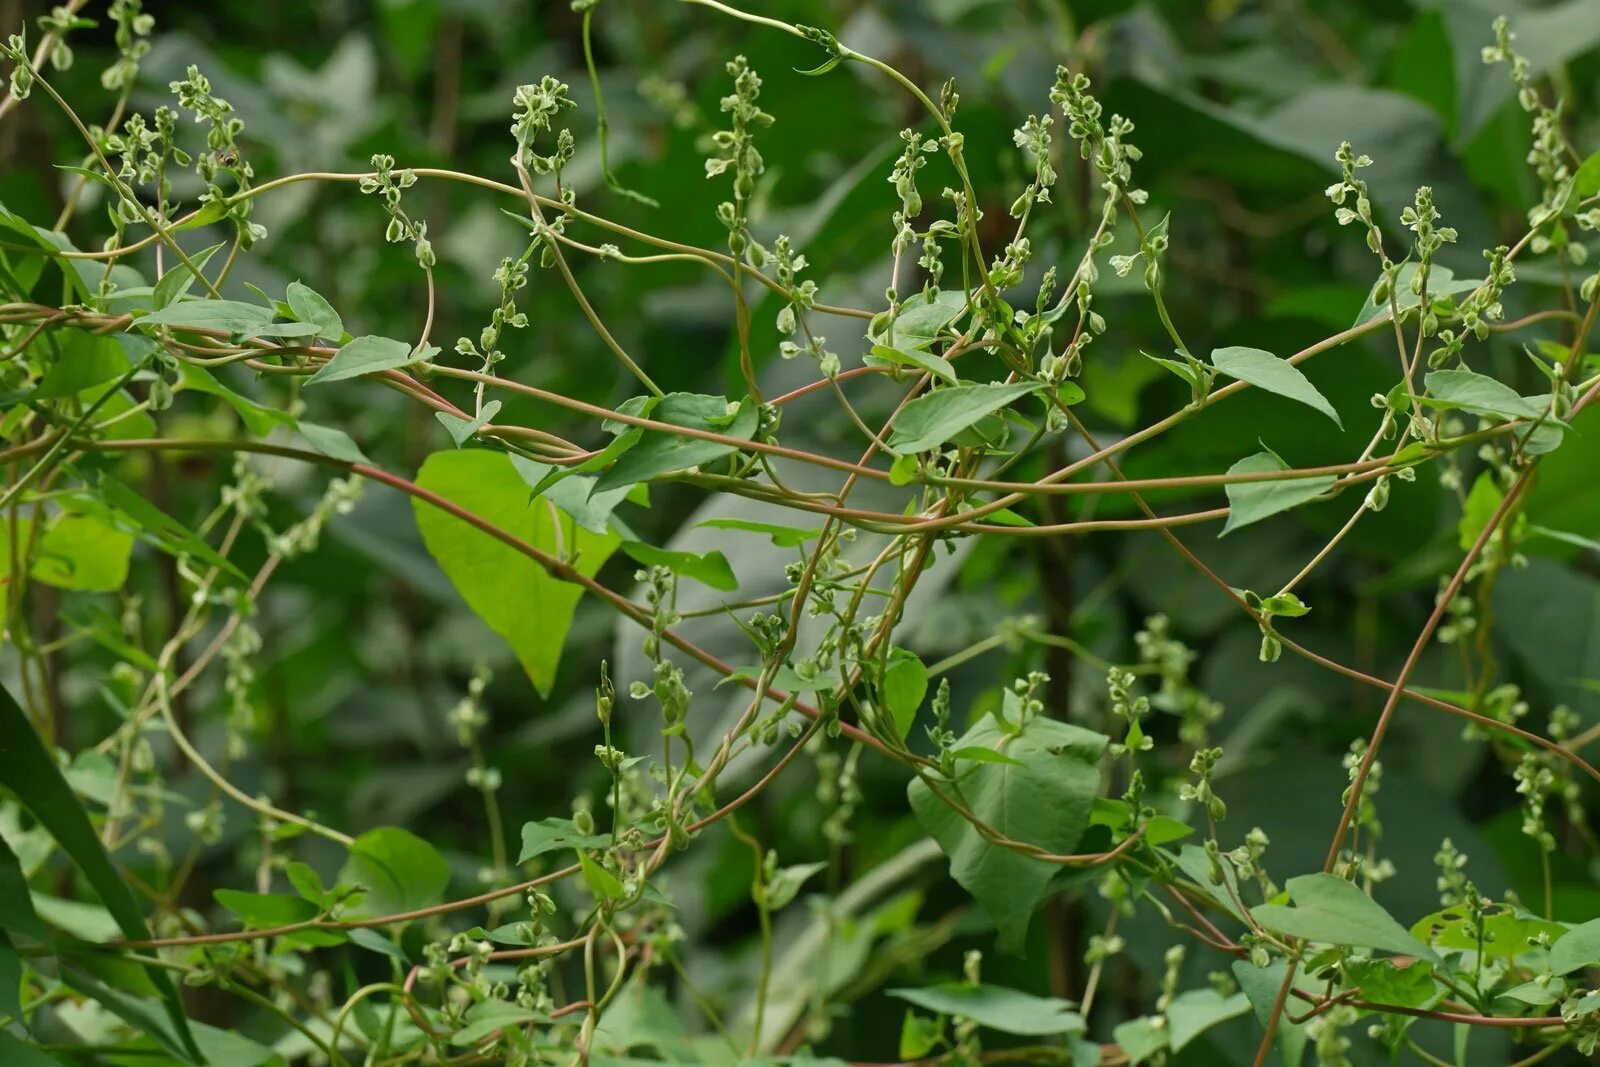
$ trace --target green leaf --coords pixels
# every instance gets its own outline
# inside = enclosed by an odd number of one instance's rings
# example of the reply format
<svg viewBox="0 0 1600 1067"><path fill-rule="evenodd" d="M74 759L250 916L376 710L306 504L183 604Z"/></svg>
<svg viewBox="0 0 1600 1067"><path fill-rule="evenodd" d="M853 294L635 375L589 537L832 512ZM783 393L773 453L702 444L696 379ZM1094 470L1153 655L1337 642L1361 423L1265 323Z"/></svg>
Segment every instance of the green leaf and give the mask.
<svg viewBox="0 0 1600 1067"><path fill-rule="evenodd" d="M24 1020L21 1003L22 961L4 931L0 928L0 1016L20 1023ZM0 1041L0 1052L7 1047ZM0 1029L0 1037L5 1037L5 1031Z"/></svg>
<svg viewBox="0 0 1600 1067"><path fill-rule="evenodd" d="M180 1062L202 1064L207 1062L197 1045L185 1018L163 1017L154 1002L143 996L137 996L109 986L82 967L69 964L61 968L61 978L66 985L92 998L112 1013L151 1037Z"/></svg>
<svg viewBox="0 0 1600 1067"><path fill-rule="evenodd" d="M151 936L139 905L115 869L87 815L20 706L6 689L0 686L0 785L12 791L74 862L129 940L148 940ZM194 1061L200 1058L176 992L165 970L150 966L148 976L164 1000L166 1013L185 1053Z"/></svg>
<svg viewBox="0 0 1600 1067"><path fill-rule="evenodd" d="M1284 1067L1300 1067L1308 1039L1302 1025L1283 1018L1276 1007L1277 995L1288 973L1288 962L1277 958L1268 968L1257 967L1246 960L1234 960L1231 969L1243 992L1249 1000L1258 1023L1264 1027L1271 1017L1280 1017L1276 1042ZM1307 985L1302 972L1297 972L1294 987L1313 994L1321 992L1313 985Z"/></svg>
<svg viewBox="0 0 1600 1067"><path fill-rule="evenodd" d="M38 580L63 589L98 592L108 592L120 589L126 580L134 540L132 536L109 522L100 514L66 511L57 517L40 539L31 573Z"/></svg>
<svg viewBox="0 0 1600 1067"><path fill-rule="evenodd" d="M593 491L601 492L649 480L662 475L708 464L738 451L737 446L656 430L645 430L638 439L597 481ZM732 406L724 397L674 392L659 400L649 411L649 418L670 425L711 432L743 440L752 438L759 425L759 409L749 399Z"/></svg>
<svg viewBox="0 0 1600 1067"><path fill-rule="evenodd" d="M621 548L626 554L641 564L664 567L676 574L693 579L718 590L733 591L740 586L723 552L714 550L701 554L692 552L668 550L637 541L622 541Z"/></svg>
<svg viewBox="0 0 1600 1067"><path fill-rule="evenodd" d="M920 351L929 347L944 328L959 318L967 307L966 293L954 290L943 290L929 300L919 295L906 301L893 319L882 332L869 331L869 340L876 345L881 344L902 352Z"/></svg>
<svg viewBox="0 0 1600 1067"><path fill-rule="evenodd" d="M834 54L819 65L813 68L807 69L794 68L797 74L810 77L817 77L827 74L839 65L844 57L840 54Z"/></svg>
<svg viewBox="0 0 1600 1067"><path fill-rule="evenodd" d="M625 895L625 890L622 884L613 873L590 858L585 852L578 850L576 854L579 862L582 879L592 895L598 900L621 900Z"/></svg>
<svg viewBox="0 0 1600 1067"><path fill-rule="evenodd" d="M536 1013L506 1001L486 1000L474 1005L466 1014L464 1018L466 1025L451 1036L451 1043L458 1046L477 1045L495 1033L507 1027L513 1027L542 1018Z"/></svg>
<svg viewBox="0 0 1600 1067"><path fill-rule="evenodd" d="M1296 366L1267 351L1245 347L1228 347L1212 351L1211 362L1218 370L1232 377L1271 392L1300 402L1326 415L1342 428L1342 423L1336 410Z"/></svg>
<svg viewBox="0 0 1600 1067"><path fill-rule="evenodd" d="M1250 1002L1243 992L1225 996L1211 987L1183 992L1173 999L1166 1012L1170 1046L1174 1053L1180 1051L1194 1039L1206 1030L1244 1014L1250 1010Z"/></svg>
<svg viewBox="0 0 1600 1067"><path fill-rule="evenodd" d="M435 412L435 417L444 427L457 447L461 447L488 424L498 413L502 406L501 400L493 400L484 404L480 412L472 419L464 419L447 412L439 411Z"/></svg>
<svg viewBox="0 0 1600 1067"><path fill-rule="evenodd" d="M884 671L882 699L893 720L898 738L903 741L909 733L928 687L927 668L915 654L905 649L896 648L891 651Z"/></svg>
<svg viewBox="0 0 1600 1067"><path fill-rule="evenodd" d="M1432 965L1426 961L1413 961L1403 966L1390 959L1354 960L1346 964L1346 972L1352 982L1360 989L1362 999L1376 1003L1409 1007L1424 1007L1436 999L1439 991L1434 981Z"/></svg>
<svg viewBox="0 0 1600 1067"><path fill-rule="evenodd" d="M605 534L610 530L612 513L618 505L628 498L634 487L626 486L603 492L594 492L595 477L581 474L565 475L560 468L517 455L511 455L511 463L532 491L532 497L545 497L573 518L579 525L596 534ZM563 476L552 479L552 474Z"/></svg>
<svg viewBox="0 0 1600 1067"><path fill-rule="evenodd" d="M237 566L219 554L190 529L167 515L126 484L102 471L96 485L100 497L143 534L146 540L168 554L177 557L188 557L205 566L217 568L224 576L242 583L247 580ZM80 498L87 504L93 502L91 498Z"/></svg>
<svg viewBox="0 0 1600 1067"><path fill-rule="evenodd" d="M908 1008L903 1019L899 1041L899 1058L906 1062L920 1060L936 1047L941 1037L942 1028L937 1022L918 1015Z"/></svg>
<svg viewBox="0 0 1600 1067"><path fill-rule="evenodd" d="M295 419L286 412L258 404L222 384L209 369L189 363L179 363L179 375L183 391L203 393L217 397L233 408L246 427L253 435L265 437L277 426L295 426Z"/></svg>
<svg viewBox="0 0 1600 1067"><path fill-rule="evenodd" d="M1287 889L1296 906L1265 904L1253 908L1250 913L1262 926L1279 933L1316 942L1381 950L1398 954L1437 959L1433 951L1415 938L1375 901L1350 882L1330 874L1318 873L1288 879Z"/></svg>
<svg viewBox="0 0 1600 1067"><path fill-rule="evenodd" d="M1508 420L1523 420L1557 422L1549 414L1547 403L1535 398L1523 397L1509 386L1493 378L1466 370L1441 370L1428 373L1425 380L1428 395L1418 398L1424 403L1435 407L1467 410L1477 414Z"/></svg>
<svg viewBox="0 0 1600 1067"><path fill-rule="evenodd" d="M1574 190L1577 195L1585 198L1600 192L1600 152L1596 152L1589 155L1580 166L1576 172Z"/></svg>
<svg viewBox="0 0 1600 1067"><path fill-rule="evenodd" d="M415 348L406 342L376 335L365 335L353 339L338 350L331 359L306 381L307 385L343 380L368 374L402 367L431 358L440 349L430 345L423 348Z"/></svg>
<svg viewBox="0 0 1600 1067"><path fill-rule="evenodd" d="M1118 1024L1113 1031L1113 1038L1126 1055L1128 1067L1136 1067L1168 1047L1168 1032L1159 1017L1141 1017Z"/></svg>
<svg viewBox="0 0 1600 1067"><path fill-rule="evenodd" d="M1014 1035L1039 1036L1084 1032L1085 1020L1072 1009L1076 1006L1068 1001L1051 997L1042 997L1009 988L983 984L947 983L920 989L900 988L888 990L890 995L937 1014L964 1016L988 1028Z"/></svg>
<svg viewBox="0 0 1600 1067"><path fill-rule="evenodd" d="M75 397L85 390L120 377L128 372L130 365L129 355L113 337L69 329L55 331L46 335L50 343L41 342L39 347L52 350L56 353L32 395L38 399Z"/></svg>
<svg viewBox="0 0 1600 1067"><path fill-rule="evenodd" d="M75 940L98 945L108 945L122 936L121 928L108 910L97 903L60 898L34 891L31 895L32 902L40 918L50 927L68 934Z"/></svg>
<svg viewBox="0 0 1600 1067"><path fill-rule="evenodd" d="M712 518L696 524L703 527L738 530L767 536L773 545L780 547L796 547L819 536L822 532L821 528L802 528L773 523L733 518Z"/></svg>
<svg viewBox="0 0 1600 1067"><path fill-rule="evenodd" d="M1451 268L1435 264L1430 267L1427 286L1430 303L1445 297L1471 292L1483 284L1482 279L1456 279ZM1396 305L1402 313L1419 305L1421 297L1410 289L1418 269L1418 263L1404 262L1400 267L1394 291ZM1374 284L1354 325L1359 327L1390 311L1390 303L1387 297L1378 299L1382 280Z"/></svg>
<svg viewBox="0 0 1600 1067"><path fill-rule="evenodd" d="M363 885L369 890L360 904L365 914L385 914L414 911L439 902L449 881L451 868L433 846L409 831L396 827L381 827L362 834L352 843L347 861L340 875L340 881Z"/></svg>
<svg viewBox="0 0 1600 1067"><path fill-rule="evenodd" d="M196 300L179 302L136 319L134 324L138 326L164 325L177 329L189 329L218 332L230 335L253 334L269 326L275 314L271 308L230 300Z"/></svg>
<svg viewBox="0 0 1600 1067"><path fill-rule="evenodd" d="M1011 733L993 715L985 717L962 738L962 746L996 749L1016 763L978 762L964 768L952 785L942 785L979 818L1007 836L1059 853L1070 853L1086 830L1100 781L1099 762L1109 740L1103 735L1044 717L1030 720L1020 733ZM909 800L919 822L950 859L951 876L975 897L998 927L1001 945L1012 952L1020 949L1033 910L1044 896L1059 867L993 844L918 778L909 785Z"/></svg>
<svg viewBox="0 0 1600 1067"><path fill-rule="evenodd" d="M314 290L297 281L287 285L286 299L297 321L314 325L318 331L317 336L337 341L344 336L344 328L341 318L328 301Z"/></svg>
<svg viewBox="0 0 1600 1067"><path fill-rule="evenodd" d="M299 420L295 427L300 436L316 451L343 462L352 463L371 464L370 460L352 438L344 430Z"/></svg>
<svg viewBox="0 0 1600 1067"><path fill-rule="evenodd" d="M951 364L943 358L919 351L905 351L880 344L871 347L871 355L880 361L899 366L916 368L936 376L952 385L958 384L958 379Z"/></svg>
<svg viewBox="0 0 1600 1067"><path fill-rule="evenodd" d="M1334 475L1295 478L1271 481L1255 481L1231 483L1225 487L1230 507L1229 516L1219 536L1225 536L1232 531L1308 502L1332 487L1336 480ZM1242 459L1229 468L1228 474L1240 474L1287 470L1287 465L1272 451L1264 451Z"/></svg>
<svg viewBox="0 0 1600 1067"><path fill-rule="evenodd" d="M964 761L1008 764L1016 766L1024 766L1023 762L998 750L981 745L967 745L950 749L950 756L953 761Z"/></svg>
<svg viewBox="0 0 1600 1067"><path fill-rule="evenodd" d="M0 1061L8 1067L62 1067L61 1062L38 1048L29 1044L7 1032L0 1029Z"/></svg>
<svg viewBox="0 0 1600 1067"><path fill-rule="evenodd" d="M0 836L0 930L10 930L41 941L48 941L48 935L33 906L26 877L16 856L4 839Z"/></svg>
<svg viewBox="0 0 1600 1067"><path fill-rule="evenodd" d="M293 861L286 865L285 873L290 883L303 898L321 908L330 898L331 894L323 884L320 875L308 864L297 861Z"/></svg>
<svg viewBox="0 0 1600 1067"><path fill-rule="evenodd" d="M394 942L375 929L365 928L356 928L348 932L350 941L355 944L370 951L388 956L404 965L409 965L412 961Z"/></svg>
<svg viewBox="0 0 1600 1067"><path fill-rule="evenodd" d="M315 918L319 910L317 905L300 897L239 891L226 888L214 890L213 896L221 905L241 919L247 927L267 928L295 924Z"/></svg>
<svg viewBox="0 0 1600 1067"><path fill-rule="evenodd" d="M935 448L987 415L1034 391L1037 387L1030 383L990 383L965 385L935 390L907 403L895 421L889 444L897 452L907 454L925 451Z"/></svg>
<svg viewBox="0 0 1600 1067"><path fill-rule="evenodd" d="M182 298L194 284L196 277L187 265L180 261L169 270L156 282L152 292L154 308L158 310L166 308ZM197 269L202 269L215 253L224 246L221 242L188 256L189 260Z"/></svg>
<svg viewBox="0 0 1600 1067"><path fill-rule="evenodd" d="M1221 908L1239 918L1241 922L1246 921L1237 901L1244 899L1240 896L1236 869L1225 858L1220 861L1220 872L1213 868L1211 855L1198 845L1182 845L1177 855L1177 866ZM1219 874L1221 882L1214 880Z"/></svg>
<svg viewBox="0 0 1600 1067"><path fill-rule="evenodd" d="M285 1061L273 1050L235 1030L218 1028L202 1023L194 1023L196 1039L209 1064L230 1067L282 1067Z"/></svg>
<svg viewBox="0 0 1600 1067"><path fill-rule="evenodd" d="M1593 964L1600 963L1600 919L1594 919L1572 928L1555 942L1550 951L1550 967L1554 974L1567 974Z"/></svg>
<svg viewBox="0 0 1600 1067"><path fill-rule="evenodd" d="M544 819L525 823L521 831L522 848L517 861L520 864L552 851L571 849L577 850L606 847L610 842L609 835L580 833L570 818L549 817Z"/></svg>
<svg viewBox="0 0 1600 1067"><path fill-rule="evenodd" d="M469 606L494 630L507 640L539 693L547 696L554 681L563 643L583 588L550 575L539 563L481 530L423 500L413 500L414 513L427 548ZM614 533L597 534L582 527L548 500L529 501L527 484L505 454L481 450L437 452L429 456L418 475L417 483L549 555L565 557L579 574L593 577L621 541Z"/></svg>

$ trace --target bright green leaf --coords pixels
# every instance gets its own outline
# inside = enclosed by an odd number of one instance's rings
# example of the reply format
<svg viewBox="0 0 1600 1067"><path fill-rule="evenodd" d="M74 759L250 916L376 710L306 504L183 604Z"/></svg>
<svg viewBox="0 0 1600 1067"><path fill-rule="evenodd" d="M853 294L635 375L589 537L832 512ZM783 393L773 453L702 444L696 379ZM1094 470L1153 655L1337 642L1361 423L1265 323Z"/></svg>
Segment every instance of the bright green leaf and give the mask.
<svg viewBox="0 0 1600 1067"><path fill-rule="evenodd" d="M413 500L414 512L427 548L470 607L508 641L536 688L546 695L553 684L563 643L583 588L550 575L538 562L463 520L422 500ZM565 555L579 575L593 576L621 541L615 534L597 534L582 527L546 499L529 501L529 487L505 454L480 450L438 452L429 456L418 475L417 483L550 556Z"/></svg>
<svg viewBox="0 0 1600 1067"><path fill-rule="evenodd" d="M126 580L134 537L106 520L101 514L66 511L51 524L39 541L31 574L38 580L60 588L84 591L108 592L120 589Z"/></svg>
<svg viewBox="0 0 1600 1067"><path fill-rule="evenodd" d="M897 647L891 651L884 671L882 697L895 725L897 736L903 741L909 733L928 687L928 676L926 667L914 653Z"/></svg>

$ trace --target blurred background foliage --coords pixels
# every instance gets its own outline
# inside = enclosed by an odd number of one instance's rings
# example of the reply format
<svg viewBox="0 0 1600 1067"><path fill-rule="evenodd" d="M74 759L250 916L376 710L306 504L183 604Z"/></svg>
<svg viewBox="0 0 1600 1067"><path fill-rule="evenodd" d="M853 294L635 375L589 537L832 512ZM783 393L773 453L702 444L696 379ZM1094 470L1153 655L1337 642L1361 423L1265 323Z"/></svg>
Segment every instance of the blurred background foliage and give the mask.
<svg viewBox="0 0 1600 1067"><path fill-rule="evenodd" d="M1388 227L1422 184L1461 237L1441 258L1461 276L1481 275L1480 250L1520 237L1538 191L1525 167L1530 132L1503 73L1480 63L1493 15L1512 14L1520 46L1565 97L1572 141L1600 145L1600 5L1593 0L778 0L750 7L822 27L932 86L957 78L969 161L996 248L1025 165L1010 136L1024 114L1043 110L1057 63L1089 72L1107 108L1134 119L1152 218L1171 213L1167 299L1195 351L1239 343L1287 353L1350 325L1375 277L1374 260L1324 199L1342 139L1377 161L1367 174ZM567 174L585 209L706 248L726 242L702 163L732 55L745 54L764 79L766 173L757 193L757 232L792 234L828 301L881 307L895 194L886 179L904 126L922 123L913 101L859 65L805 78L819 57L808 43L664 0L606 0L596 13L594 43L617 181L660 207L609 190L602 177L578 14L550 0L275 0L265 3L149 3L159 25L133 106L148 113L192 62L238 110L256 175L363 170L373 153L507 179L512 89L550 73L573 85L578 153ZM323 543L275 575L254 620L264 639L254 697L263 743L228 771L241 786L355 832L372 824L407 824L447 851L459 896L476 886L488 832L447 717L478 663L490 666L488 748L512 827L603 789L592 694L604 659L624 685L643 672L638 632L586 599L548 700L536 695L505 645L467 610L424 549L404 498L370 491ZM925 577L900 639L932 663L1026 616L1119 662L1152 613L1198 652L1196 682L1227 710L1213 732L1227 752L1216 783L1230 806L1223 844L1263 827L1278 873L1319 867L1344 781L1339 755L1371 729L1382 695L1298 660L1258 664L1256 629L1153 534L985 541ZM958 975L963 949L992 946L992 930L919 839L899 766L863 758L854 839L828 877L854 911L785 916L775 988L788 1021L810 1020L818 1052L894 1060L902 1008L880 990ZM1406 705L1384 752L1384 850L1397 869L1377 894L1401 917L1435 910L1434 851L1449 837L1486 893L1538 898L1539 872L1508 775L1450 719ZM1315 610L1293 624L1296 639L1367 672L1392 677L1459 551L1457 496L1430 471L1363 522L1300 592ZM381 206L347 186L304 183L260 199L255 216L269 234L228 280L277 293L298 278L328 296L354 334L412 335L422 312L421 278L410 256L383 246ZM1592 552L1535 537L1527 568L1505 571L1492 595L1499 680L1519 685L1537 730L1558 702L1600 722L1600 578ZM1307 365L1306 373L1346 416L1344 431L1256 389L1129 454L1130 477L1222 471L1256 437L1296 466L1345 461L1379 419L1367 399L1395 380L1394 352L1381 333ZM582 260L579 281L624 344L666 389L722 394L738 380L724 288L694 265L627 267ZM722 1012L738 1015L754 968L749 848L722 828L668 866L693 984ZM475 336L496 300L490 274L525 234L491 192L439 182L412 194L439 251L439 337ZM1107 438L1183 406L1186 390L1137 353L1166 351L1161 328L1136 277L1103 280L1096 306L1113 324L1083 373L1091 422ZM540 274L521 301L531 320L501 374L611 407L633 392L561 285ZM1184 538L1224 577L1262 587L1288 578L1347 517L1345 503L1305 508L1218 541L1206 526ZM712 515L757 517L757 506L659 486L627 519L651 543L724 551L752 595L781 572L782 549L694 524ZM380 466L408 472L449 440L427 411L372 388L310 394L308 418L345 429ZM81 152L58 112L29 106L0 124L0 201L31 220L53 218L72 179L53 165ZM1052 714L1103 715L1104 674L1064 652L1016 642L951 672L960 714L994 707L1001 686L1028 669L1049 670ZM1104 922L1103 902L1087 891L1035 919L1025 955L987 957L985 978L1042 993L1082 995L1082 947ZM1600 525L1600 416L1591 412L1541 470L1528 521L1591 535ZM740 818L791 863L827 858L815 760L802 760ZM230 474L226 458L140 457L141 488L179 519L199 521ZM1131 924L1094 1024L1100 1035L1155 995L1167 931ZM96 694L110 659L79 652L54 659L69 751L100 738L114 720ZM1076 173L1032 229L1037 261L1072 263L1097 210ZM202 854L186 903L208 909L210 889L254 877L250 821L238 817ZM55 80L89 119L112 103L95 78L111 51L104 26L74 35L79 61ZM846 417L822 395L785 412L785 439L826 452L855 447ZM1520 261L1508 319L1559 300L1568 272L1549 254ZM777 361L773 300L757 306L755 345L763 387L776 393L811 379L810 363ZM1556 856L1556 914L1571 921L1600 914L1598 872ZM1190 1045L1180 1063L1248 1063L1257 1030L1241 1019ZM127 592L158 619L181 609L165 557L141 558ZM235 433L230 411L185 393L165 418L172 435ZM195 688L183 708L203 746L217 744L226 696L215 682ZM289 519L319 496L325 475L284 465L273 504ZM1536 373L1511 341L1493 342L1480 368L1535 392ZM574 434L579 424L510 395L502 419ZM1421 685L1460 688L1455 650L1438 644L1424 658ZM94 609L66 591L39 603L41 633ZM684 629L712 651L738 648L731 623L711 614ZM719 729L713 678L692 674L697 732ZM1112 496L1076 498L1056 518L1121 515L1130 504ZM858 404L869 421L886 413L898 391L864 386ZM1508 1063L1504 1041L1479 1034L1471 1063ZM299 843L303 859L336 869L338 850L314 838ZM599 577L627 590L635 565L618 554ZM865 342L839 335L829 343L853 367ZM0 29L43 7L5 0ZM1191 951L1192 982L1223 964ZM169 784L201 798L209 789L192 774ZM179 851L188 835L176 813L166 831ZM241 566L259 562L260 544L243 543Z"/></svg>

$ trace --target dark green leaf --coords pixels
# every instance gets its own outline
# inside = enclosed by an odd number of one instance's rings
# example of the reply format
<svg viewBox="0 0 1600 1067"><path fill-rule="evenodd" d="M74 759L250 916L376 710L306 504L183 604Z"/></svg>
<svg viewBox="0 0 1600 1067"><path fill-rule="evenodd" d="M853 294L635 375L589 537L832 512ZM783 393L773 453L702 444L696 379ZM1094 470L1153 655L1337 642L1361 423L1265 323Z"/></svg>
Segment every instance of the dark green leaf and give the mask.
<svg viewBox="0 0 1600 1067"><path fill-rule="evenodd" d="M1211 361L1218 370L1241 381L1302 403L1326 415L1342 428L1342 423L1336 410L1296 366L1267 351L1245 347L1228 347L1213 351Z"/></svg>
<svg viewBox="0 0 1600 1067"><path fill-rule="evenodd" d="M197 279L189 266L180 261L162 276L153 287L153 303L156 310L164 309L183 297L191 288ZM188 256L190 262L198 269L202 269L216 252L224 246L221 242Z"/></svg>
<svg viewBox="0 0 1600 1067"><path fill-rule="evenodd" d="M29 721L8 690L0 686L0 784L12 791L54 838L87 879L129 940L145 940L151 937L139 905L112 864L86 814ZM200 1059L176 993L164 969L150 967L149 978L164 999L167 1016L187 1059Z"/></svg>
<svg viewBox="0 0 1600 1067"><path fill-rule="evenodd" d="M595 483L594 492L601 492L646 481L661 475L704 465L737 452L737 446L700 438L676 435L666 431L646 430ZM718 433L723 436L746 440L754 435L759 423L759 410L748 400L732 406L724 397L676 393L663 398L649 412L653 420L680 427Z"/></svg>
<svg viewBox="0 0 1600 1067"><path fill-rule="evenodd" d="M1036 387L1030 383L963 385L935 390L907 403L896 419L889 443L897 452L910 454L936 448L983 417L1034 391Z"/></svg>
<svg viewBox="0 0 1600 1067"><path fill-rule="evenodd" d="M252 334L267 327L272 321L274 314L273 309L231 300L196 300L178 302L135 320L135 325L144 326L163 325L178 329L189 329L233 335Z"/></svg>
<svg viewBox="0 0 1600 1067"><path fill-rule="evenodd" d="M0 836L0 930L9 930L42 941L48 940L48 936L33 907L27 881L17 856Z"/></svg>
<svg viewBox="0 0 1600 1067"><path fill-rule="evenodd" d="M571 849L605 848L610 842L609 835L580 833L569 818L549 817L544 819L523 824L521 834L522 848L517 861L520 864L552 851Z"/></svg>
<svg viewBox="0 0 1600 1067"><path fill-rule="evenodd" d="M34 393L40 399L73 397L94 386L117 379L128 372L131 363L127 353L112 337L69 329L56 331L47 335L54 343L55 358L47 368ZM52 346L46 343L43 348L50 350Z"/></svg>
<svg viewBox="0 0 1600 1067"><path fill-rule="evenodd" d="M1030 720L1020 734L1009 733L993 715L985 717L962 738L962 746L993 748L1017 763L973 763L962 770L953 784L941 785L977 816L1006 836L1058 853L1071 853L1088 825L1092 804L1100 784L1099 762L1109 740L1105 736L1045 717ZM976 898L998 927L1002 946L1014 951L1020 947L1033 911L1059 868L992 843L919 778L912 781L908 794L918 821L949 857L951 875Z"/></svg>
<svg viewBox="0 0 1600 1067"><path fill-rule="evenodd" d="M1332 487L1336 480L1335 476L1327 475L1268 481L1231 482L1225 487L1231 510L1220 537L1237 529L1308 502ZM1228 474L1240 474L1287 470L1287 465L1271 451L1264 451L1242 459L1229 468Z"/></svg>
<svg viewBox="0 0 1600 1067"><path fill-rule="evenodd" d="M286 295L288 303L296 319L301 322L311 324L317 328L317 336L337 341L344 336L344 328L341 318L328 301L315 291L297 281L289 284Z"/></svg>
<svg viewBox="0 0 1600 1067"><path fill-rule="evenodd" d="M0 1029L0 1061L8 1067L63 1067L62 1063L40 1049L5 1031Z"/></svg>
<svg viewBox="0 0 1600 1067"><path fill-rule="evenodd" d="M1425 379L1428 394L1420 399L1429 406L1463 409L1482 415L1508 420L1534 420L1549 419L1548 405L1533 398L1524 397L1500 381L1468 370L1441 370L1428 373Z"/></svg>
<svg viewBox="0 0 1600 1067"><path fill-rule="evenodd" d="M413 911L439 902L450 879L450 867L432 845L406 830L395 827L384 827L365 832L351 844L349 856L340 877L341 881L365 886L368 891L362 902L362 911L368 914L386 914Z"/></svg>
<svg viewBox="0 0 1600 1067"><path fill-rule="evenodd" d="M1433 951L1415 938L1375 901L1350 882L1332 875L1319 873L1288 879L1287 889L1296 906L1265 904L1252 908L1251 914L1262 926L1279 933L1316 942L1382 950L1399 954L1435 959Z"/></svg>
<svg viewBox="0 0 1600 1067"><path fill-rule="evenodd" d="M666 550L639 541L622 541L621 548L629 556L645 566L659 566L722 591L733 591L739 589L739 583L723 553L715 550L704 553Z"/></svg>

